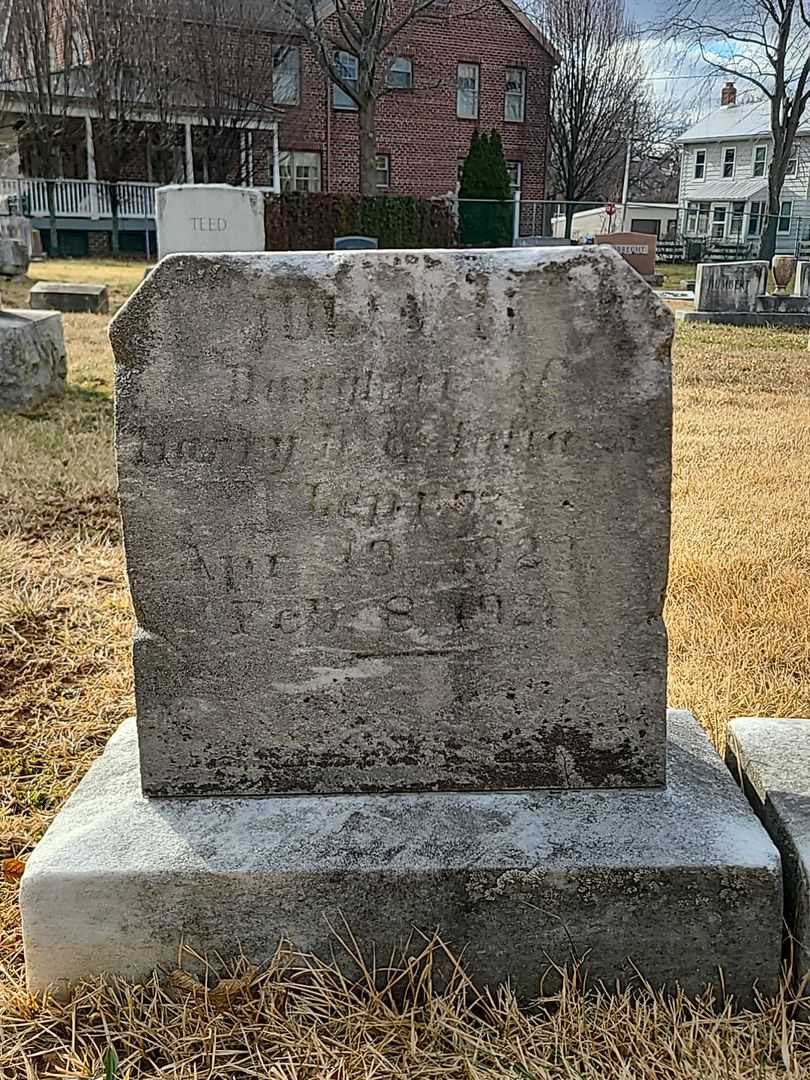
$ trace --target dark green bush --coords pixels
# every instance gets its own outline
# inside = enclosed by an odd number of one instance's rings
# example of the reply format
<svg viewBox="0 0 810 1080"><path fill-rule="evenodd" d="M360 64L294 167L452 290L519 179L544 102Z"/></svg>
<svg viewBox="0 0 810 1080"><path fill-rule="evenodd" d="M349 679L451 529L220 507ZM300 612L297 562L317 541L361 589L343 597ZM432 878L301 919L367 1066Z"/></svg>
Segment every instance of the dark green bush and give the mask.
<svg viewBox="0 0 810 1080"><path fill-rule="evenodd" d="M267 196L265 204L266 250L329 250L333 248L335 237L349 235L377 237L380 248L454 247L457 242L453 210L445 201L396 196L363 197L358 195L313 193L285 193Z"/></svg>

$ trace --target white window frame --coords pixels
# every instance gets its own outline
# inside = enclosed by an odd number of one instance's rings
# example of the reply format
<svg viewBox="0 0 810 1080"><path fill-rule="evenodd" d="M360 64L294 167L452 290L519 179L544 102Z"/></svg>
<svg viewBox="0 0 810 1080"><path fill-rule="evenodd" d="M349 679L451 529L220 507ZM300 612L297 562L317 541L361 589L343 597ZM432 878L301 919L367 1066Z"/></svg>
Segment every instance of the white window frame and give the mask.
<svg viewBox="0 0 810 1080"><path fill-rule="evenodd" d="M766 177L768 168L768 144L755 144L752 159L752 177ZM762 172L757 172L757 151L763 151L764 155L762 163Z"/></svg>
<svg viewBox="0 0 810 1080"><path fill-rule="evenodd" d="M402 56L394 56L391 61L386 72L386 87L390 89L405 91L413 89L413 62L410 57ZM391 81L392 74L407 74L407 81L405 85L400 83Z"/></svg>
<svg viewBox="0 0 810 1080"><path fill-rule="evenodd" d="M729 238L742 238L745 224L745 215L746 203L742 200L733 200L730 205L727 233Z"/></svg>
<svg viewBox="0 0 810 1080"><path fill-rule="evenodd" d="M345 82L357 84L359 80L359 61L357 56L344 50L337 50L334 55L335 63L340 69ZM345 111L358 111L357 103L334 81L332 87L332 102L334 110ZM346 74L347 60L352 62L349 66L354 69L354 76L350 77Z"/></svg>
<svg viewBox="0 0 810 1080"><path fill-rule="evenodd" d="M736 146L722 146L721 151L720 176L721 180L734 180L736 173L736 158L737 150ZM729 152L732 156L731 161L731 171L729 175L726 175L726 157Z"/></svg>
<svg viewBox="0 0 810 1080"><path fill-rule="evenodd" d="M748 223L746 233L747 237L759 237L762 233L766 209L766 203L761 200L751 200L750 207L748 213ZM757 207L756 211L753 207ZM752 227L756 224L756 228Z"/></svg>
<svg viewBox="0 0 810 1080"><path fill-rule="evenodd" d="M506 160L507 173L509 174L510 188L513 195L517 191L522 190L522 161L514 160ZM513 172L515 177L514 182L512 178Z"/></svg>
<svg viewBox="0 0 810 1080"><path fill-rule="evenodd" d="M708 234L711 217L711 204L706 201L695 200L688 202L687 208L686 235L696 237L704 237ZM701 231L701 218L705 217L704 224L705 228Z"/></svg>
<svg viewBox="0 0 810 1080"><path fill-rule="evenodd" d="M794 142L786 167L785 178L796 178L799 170L799 148Z"/></svg>
<svg viewBox="0 0 810 1080"><path fill-rule="evenodd" d="M712 204L710 221L709 238L713 240L718 240L725 239L728 225L728 205L725 203ZM718 235L715 231L718 226L722 226L722 230Z"/></svg>
<svg viewBox="0 0 810 1080"><path fill-rule="evenodd" d="M274 104L289 105L299 104L300 97L301 54L299 46L279 44L272 48L272 92ZM292 95L281 93L282 87L282 75L285 80L291 80L294 91ZM291 69L285 71L285 64L293 58L293 65Z"/></svg>
<svg viewBox="0 0 810 1080"><path fill-rule="evenodd" d="M695 148L694 153L694 157L692 173L692 178L694 181L701 182L705 181L707 165L707 152L706 148ZM702 164L702 175L698 175L698 166ZM699 155L702 155L702 162L699 162Z"/></svg>
<svg viewBox="0 0 810 1080"><path fill-rule="evenodd" d="M312 192L319 192L321 188L322 169L321 154L317 151L281 150L279 154L279 167L282 191L289 192L301 191ZM312 169L315 166L315 186L299 187L299 183L304 181L303 169Z"/></svg>
<svg viewBox="0 0 810 1080"><path fill-rule="evenodd" d="M375 168L378 178L376 185L378 189L386 190L390 190L391 182L391 156L387 153L379 153L375 155ZM387 178L385 183L379 182L379 174L384 171ZM384 161L384 168L380 167L379 163L381 159Z"/></svg>
<svg viewBox="0 0 810 1080"><path fill-rule="evenodd" d="M471 62L461 62L457 64L456 97L456 118L474 120L478 120L480 109L480 64ZM462 111L462 105L463 95L472 95L475 109L471 112ZM474 76L474 85L470 87L462 87L462 78L471 79L471 75L462 75L462 69L470 69Z"/></svg>
<svg viewBox="0 0 810 1080"><path fill-rule="evenodd" d="M514 66L507 66L505 70L504 99L504 121L511 123L525 123L526 101L527 73L526 68ZM510 73L519 73L520 90L509 90ZM517 107L516 111L518 115L510 115L510 102Z"/></svg>
<svg viewBox="0 0 810 1080"><path fill-rule="evenodd" d="M777 222L777 233L781 235L788 235L792 230L792 221L794 204L794 200L782 200L780 204L779 214ZM783 228L782 224L785 217L785 207L789 207L787 218L787 227Z"/></svg>

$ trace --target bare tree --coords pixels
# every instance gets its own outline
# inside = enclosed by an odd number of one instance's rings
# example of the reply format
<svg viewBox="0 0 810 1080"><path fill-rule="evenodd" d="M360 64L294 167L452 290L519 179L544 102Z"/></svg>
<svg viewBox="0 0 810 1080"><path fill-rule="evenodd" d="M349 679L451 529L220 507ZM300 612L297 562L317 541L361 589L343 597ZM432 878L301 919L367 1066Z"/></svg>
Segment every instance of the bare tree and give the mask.
<svg viewBox="0 0 810 1080"><path fill-rule="evenodd" d="M106 182L112 221L111 244L114 255L119 252L119 182L124 178L124 169L132 153L143 145L142 120L145 102L145 85L132 48L143 32L155 32L154 24L145 25L138 0L73 0L73 20L82 63L74 79L77 96L83 98L93 118L93 138L97 177Z"/></svg>
<svg viewBox="0 0 810 1080"><path fill-rule="evenodd" d="M30 174L46 178L51 253L56 254L59 248L56 221L55 180L62 175L62 150L71 128L70 109L74 41L71 3L67 0L15 0L10 12L6 39L2 57L2 78L24 111L19 131Z"/></svg>
<svg viewBox="0 0 810 1080"><path fill-rule="evenodd" d="M182 58L190 74L186 80L186 95L194 103L201 119L194 135L202 151L206 180L212 182L247 183L249 179L247 166L246 133L255 128L258 121L273 112L267 69L270 54L267 12L253 0L186 0L187 16Z"/></svg>
<svg viewBox="0 0 810 1080"><path fill-rule="evenodd" d="M397 38L414 18L434 4L435 0L405 0L401 3L388 0L336 0L329 6L318 0L277 0L279 10L285 14L291 31L304 39L313 51L328 79L347 96L357 109L359 136L360 190L363 195L377 195L375 122L377 102L386 91L387 75L392 57L386 56ZM355 60L351 70L347 69L342 53L349 53Z"/></svg>
<svg viewBox="0 0 810 1080"><path fill-rule="evenodd" d="M541 0L533 13L562 56L552 81L551 128L551 160L557 194L566 200L566 236L570 235L572 219L578 201L605 197L600 188L615 162L622 160L627 140L637 114L643 73L641 47L625 14L623 0Z"/></svg>
<svg viewBox="0 0 810 1080"><path fill-rule="evenodd" d="M810 8L805 0L681 0L664 28L688 49L697 52L710 70L744 80L762 94L769 105L770 125L773 147L768 174L768 214L760 245L759 257L769 259L774 255L782 190L797 131L810 99Z"/></svg>

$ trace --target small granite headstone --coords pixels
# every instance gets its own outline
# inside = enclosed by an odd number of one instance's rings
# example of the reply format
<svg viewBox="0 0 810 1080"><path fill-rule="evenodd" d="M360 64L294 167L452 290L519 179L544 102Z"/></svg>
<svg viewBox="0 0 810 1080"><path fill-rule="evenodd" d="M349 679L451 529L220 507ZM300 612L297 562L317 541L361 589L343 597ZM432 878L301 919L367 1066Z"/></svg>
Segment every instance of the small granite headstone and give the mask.
<svg viewBox="0 0 810 1080"><path fill-rule="evenodd" d="M695 312L750 313L757 311L757 297L767 292L769 266L767 261L744 261L723 263L700 263L697 268L695 290Z"/></svg>
<svg viewBox="0 0 810 1080"><path fill-rule="evenodd" d="M606 251L560 253L523 249L501 254L443 252L176 258L150 275L112 328L117 362L117 451L130 583L140 628L134 648L143 787L151 795L659 786L664 780L666 638L661 615L668 560L671 326L651 292ZM623 301L607 308L599 301L607 287ZM599 333L586 333L597 312Z"/></svg>
<svg viewBox="0 0 810 1080"><path fill-rule="evenodd" d="M29 292L30 308L37 310L55 310L67 313L80 313L107 314L109 310L109 298L107 286L97 284L72 283L62 283L47 281L36 282Z"/></svg>
<svg viewBox="0 0 810 1080"><path fill-rule="evenodd" d="M220 184L200 185L168 185L157 190L156 199L158 258L177 252L241 252L263 251L265 247L264 194L259 190Z"/></svg>
<svg viewBox="0 0 810 1080"><path fill-rule="evenodd" d="M334 245L335 250L372 250L378 248L378 238L359 236L343 236L335 238Z"/></svg>
<svg viewBox="0 0 810 1080"><path fill-rule="evenodd" d="M657 240L654 234L630 232L601 233L595 237L595 245L608 244L619 252L628 264L646 279L652 279L655 275L656 246Z"/></svg>

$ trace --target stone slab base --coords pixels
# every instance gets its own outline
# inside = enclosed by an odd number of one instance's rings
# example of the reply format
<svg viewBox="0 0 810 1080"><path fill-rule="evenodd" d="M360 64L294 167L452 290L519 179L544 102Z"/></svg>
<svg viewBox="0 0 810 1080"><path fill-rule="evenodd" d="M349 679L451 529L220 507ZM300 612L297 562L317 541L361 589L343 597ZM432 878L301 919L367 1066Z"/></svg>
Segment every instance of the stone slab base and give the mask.
<svg viewBox="0 0 810 1080"><path fill-rule="evenodd" d="M810 719L737 718L730 725L727 752L728 763L741 782L748 797L781 854L784 877L786 922L795 940L794 961L797 978L803 978L810 970Z"/></svg>
<svg viewBox="0 0 810 1080"><path fill-rule="evenodd" d="M510 980L522 997L533 997L548 963L586 957L591 978L611 982L635 979L635 966L655 984L695 992L723 977L726 990L749 1002L754 983L769 993L778 981L782 911L779 855L729 773L690 713L674 712L669 716L668 788L657 791L476 793L185 799L146 799L141 795L134 720L125 723L54 822L28 863L20 891L29 986L37 992L104 972L138 979L157 966L174 967L181 938L198 951L267 961L283 936L303 950L327 955L342 916L362 943L376 944L378 957L405 942L413 929L440 930L448 943L464 953L468 970L480 985Z"/></svg>
<svg viewBox="0 0 810 1080"><path fill-rule="evenodd" d="M693 311L679 313L685 322L701 322L739 326L799 327L810 328L810 313L787 312L772 314L761 312L709 312Z"/></svg>
<svg viewBox="0 0 810 1080"><path fill-rule="evenodd" d="M67 360L61 314L51 311L32 312L12 309L0 309L0 411L23 411L34 408L49 398L62 396L65 392Z"/></svg>

